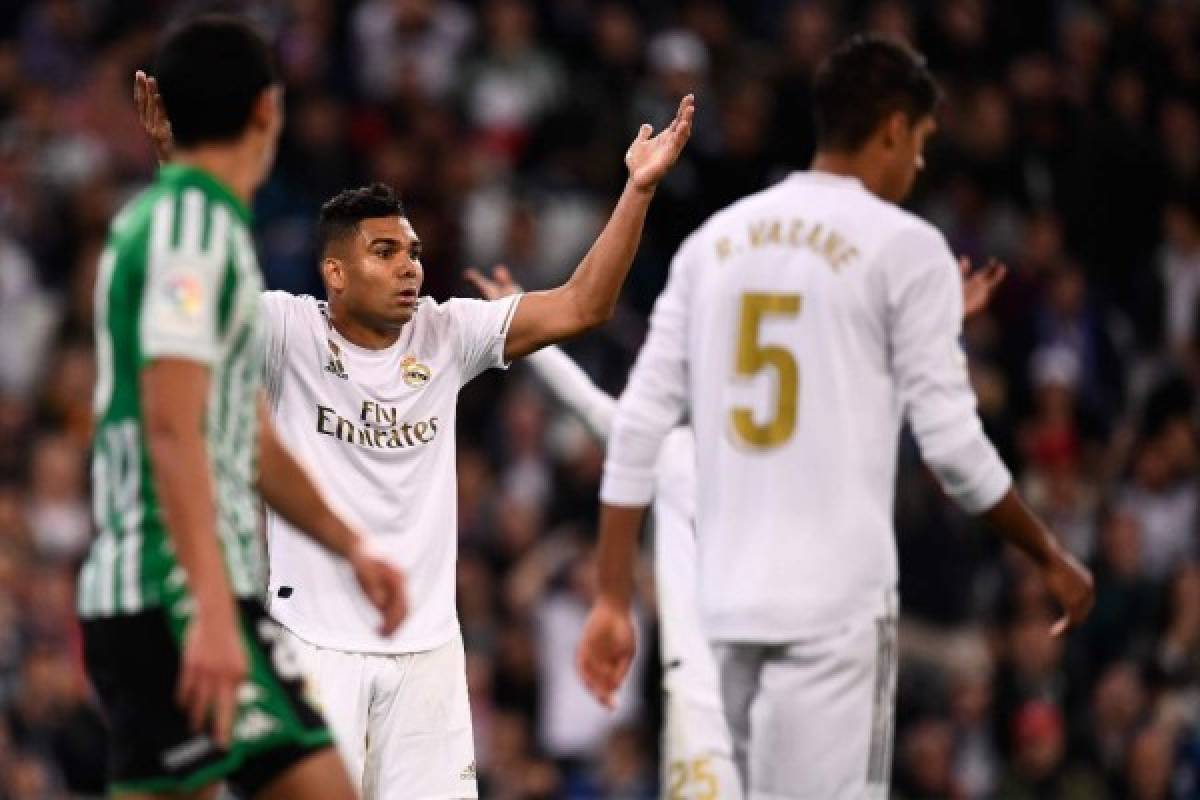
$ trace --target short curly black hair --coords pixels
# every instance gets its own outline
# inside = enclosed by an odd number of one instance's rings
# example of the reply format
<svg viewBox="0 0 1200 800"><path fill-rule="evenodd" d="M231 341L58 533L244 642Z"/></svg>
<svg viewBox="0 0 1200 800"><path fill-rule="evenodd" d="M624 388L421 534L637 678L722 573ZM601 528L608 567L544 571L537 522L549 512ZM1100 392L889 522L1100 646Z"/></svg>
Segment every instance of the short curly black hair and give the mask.
<svg viewBox="0 0 1200 800"><path fill-rule="evenodd" d="M205 14L188 20L171 30L163 41L156 56L154 72L176 144L183 148L235 140L245 131L261 92L279 81L270 46L260 31L244 18L228 14Z"/></svg>
<svg viewBox="0 0 1200 800"><path fill-rule="evenodd" d="M887 117L897 111L903 112L912 122L935 112L941 100L941 91L926 65L924 57L902 42L881 35L861 34L848 39L826 58L815 74L813 95L818 149L836 152L852 152L861 148Z"/></svg>
<svg viewBox="0 0 1200 800"><path fill-rule="evenodd" d="M390 185L376 181L369 186L343 190L329 200L321 207L317 226L319 251L323 257L331 243L341 240L355 231L361 220L406 215L399 195Z"/></svg>

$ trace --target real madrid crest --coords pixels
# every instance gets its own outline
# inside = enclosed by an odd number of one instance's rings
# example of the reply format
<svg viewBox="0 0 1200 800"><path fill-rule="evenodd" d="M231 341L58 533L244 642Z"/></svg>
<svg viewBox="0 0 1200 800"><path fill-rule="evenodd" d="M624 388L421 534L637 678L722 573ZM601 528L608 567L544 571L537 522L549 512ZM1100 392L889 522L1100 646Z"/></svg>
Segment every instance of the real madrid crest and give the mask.
<svg viewBox="0 0 1200 800"><path fill-rule="evenodd" d="M401 366L402 377L405 383L411 387L416 388L421 388L427 384L431 377L432 373L430 368L426 365L420 363L416 357L412 355L407 355L402 359Z"/></svg>

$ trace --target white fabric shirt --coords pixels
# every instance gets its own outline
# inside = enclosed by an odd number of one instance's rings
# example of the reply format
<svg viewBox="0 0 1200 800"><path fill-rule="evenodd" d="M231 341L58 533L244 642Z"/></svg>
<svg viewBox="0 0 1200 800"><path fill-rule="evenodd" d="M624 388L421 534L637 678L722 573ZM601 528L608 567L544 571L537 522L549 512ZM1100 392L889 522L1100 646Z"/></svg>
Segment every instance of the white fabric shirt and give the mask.
<svg viewBox="0 0 1200 800"><path fill-rule="evenodd" d="M299 637L315 645L353 652L402 653L430 650L450 640L457 633L454 584L457 538L456 451L455 442L457 396L463 385L489 367L503 367L503 345L519 295L493 302L457 298L442 304L423 297L414 316L390 348L374 351L352 345L327 323L318 300L270 291L262 296L266 333L266 384L279 437L310 473L332 506L370 539L373 548L405 571L409 606L408 618L391 638L378 635L379 615L362 594L348 565L274 514L268 512L269 608L273 616Z"/></svg>
<svg viewBox="0 0 1200 800"><path fill-rule="evenodd" d="M962 290L959 270L943 237L926 222L872 195L855 179L811 172L799 173L716 214L684 242L674 260L668 282L654 309L649 334L618 405L601 492L603 501L618 506L646 505L655 489L654 471L663 438L688 413L696 436L698 479L697 521L702 612L709 638L737 641L788 641L834 629L893 590L898 576L892 519L897 442L902 423L908 419L926 460L948 494L971 513L989 510L1010 487L1012 478L981 430L961 348Z"/></svg>
<svg viewBox="0 0 1200 800"><path fill-rule="evenodd" d="M689 427L678 427L667 436L657 465L654 511L654 560L665 689L685 696L692 702L720 709L720 696L716 665L700 620L697 578L697 548L695 538L696 484L695 439ZM600 440L608 440L617 402L593 384L585 372L558 348L548 347L529 356L527 362L558 399L580 417Z"/></svg>

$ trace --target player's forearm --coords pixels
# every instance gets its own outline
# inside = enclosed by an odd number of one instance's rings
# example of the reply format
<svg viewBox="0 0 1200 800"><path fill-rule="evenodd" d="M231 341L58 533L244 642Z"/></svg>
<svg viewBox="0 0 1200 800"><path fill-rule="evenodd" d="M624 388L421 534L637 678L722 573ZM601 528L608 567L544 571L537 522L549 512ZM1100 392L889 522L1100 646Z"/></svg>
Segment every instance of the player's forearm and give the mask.
<svg viewBox="0 0 1200 800"><path fill-rule="evenodd" d="M608 439L616 409L616 400L596 386L583 369L561 350L555 347L549 347L530 355L527 362L556 398L580 417L598 439L603 441Z"/></svg>
<svg viewBox="0 0 1200 800"><path fill-rule="evenodd" d="M611 318L622 286L627 276L640 242L646 216L654 191L636 187L628 181L606 225L565 286L580 310L581 330L600 324Z"/></svg>
<svg viewBox="0 0 1200 800"><path fill-rule="evenodd" d="M147 443L156 492L170 540L179 563L187 577L187 585L200 613L233 615L234 601L216 528L217 522L213 488L206 446L199 426L190 429L185 425L157 422L148 414L147 425Z"/></svg>
<svg viewBox="0 0 1200 800"><path fill-rule="evenodd" d="M596 556L597 570L597 591L599 599L627 608L632 600L634 585L634 569L638 538L646 511L646 507L627 507L602 503L600 512L599 537Z"/></svg>
<svg viewBox="0 0 1200 800"><path fill-rule="evenodd" d="M260 410L260 466L258 487L264 502L290 524L304 532L336 555L348 558L359 543L359 535L335 513L321 494L306 471L277 438L273 427Z"/></svg>
<svg viewBox="0 0 1200 800"><path fill-rule="evenodd" d="M1060 556L1061 548L1051 531L1028 509L1015 490L1010 488L996 505L982 515L1001 537L1018 548L1033 560L1037 565L1044 567Z"/></svg>

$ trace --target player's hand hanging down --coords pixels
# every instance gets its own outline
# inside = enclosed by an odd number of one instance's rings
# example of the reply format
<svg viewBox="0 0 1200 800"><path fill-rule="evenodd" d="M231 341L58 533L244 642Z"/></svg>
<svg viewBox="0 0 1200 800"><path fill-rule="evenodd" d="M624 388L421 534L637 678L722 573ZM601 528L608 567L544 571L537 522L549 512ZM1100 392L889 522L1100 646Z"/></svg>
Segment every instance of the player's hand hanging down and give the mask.
<svg viewBox="0 0 1200 800"><path fill-rule="evenodd" d="M611 710L615 710L616 702L615 695L626 677L635 653L636 645L634 622L628 607L608 602L601 597L593 606L584 627L577 653L576 666L584 685L602 705Z"/></svg>
<svg viewBox="0 0 1200 800"><path fill-rule="evenodd" d="M155 79L139 69L135 74L134 91L134 100L138 115L144 129L154 143L156 155L160 163L165 163L169 160L173 146L172 129Z"/></svg>
<svg viewBox="0 0 1200 800"><path fill-rule="evenodd" d="M227 748L231 744L238 705L238 690L248 673L248 661L241 637L236 607L230 598L224 598L221 602L199 603L196 612L186 629L176 699L188 715L193 731L200 732L208 727L218 748Z"/></svg>
<svg viewBox="0 0 1200 800"><path fill-rule="evenodd" d="M625 162L630 174L630 180L635 188L646 191L652 190L676 161L690 135L694 112L694 96L688 93L680 102L676 115L670 124L657 135L652 137L653 129L649 124L643 124L625 156Z"/></svg>
<svg viewBox="0 0 1200 800"><path fill-rule="evenodd" d="M354 572L356 580L367 598L380 613L382 618L379 630L381 636L389 636L395 632L407 614L406 590L403 573L383 558L372 553L365 537L360 537L357 546L345 555Z"/></svg>

